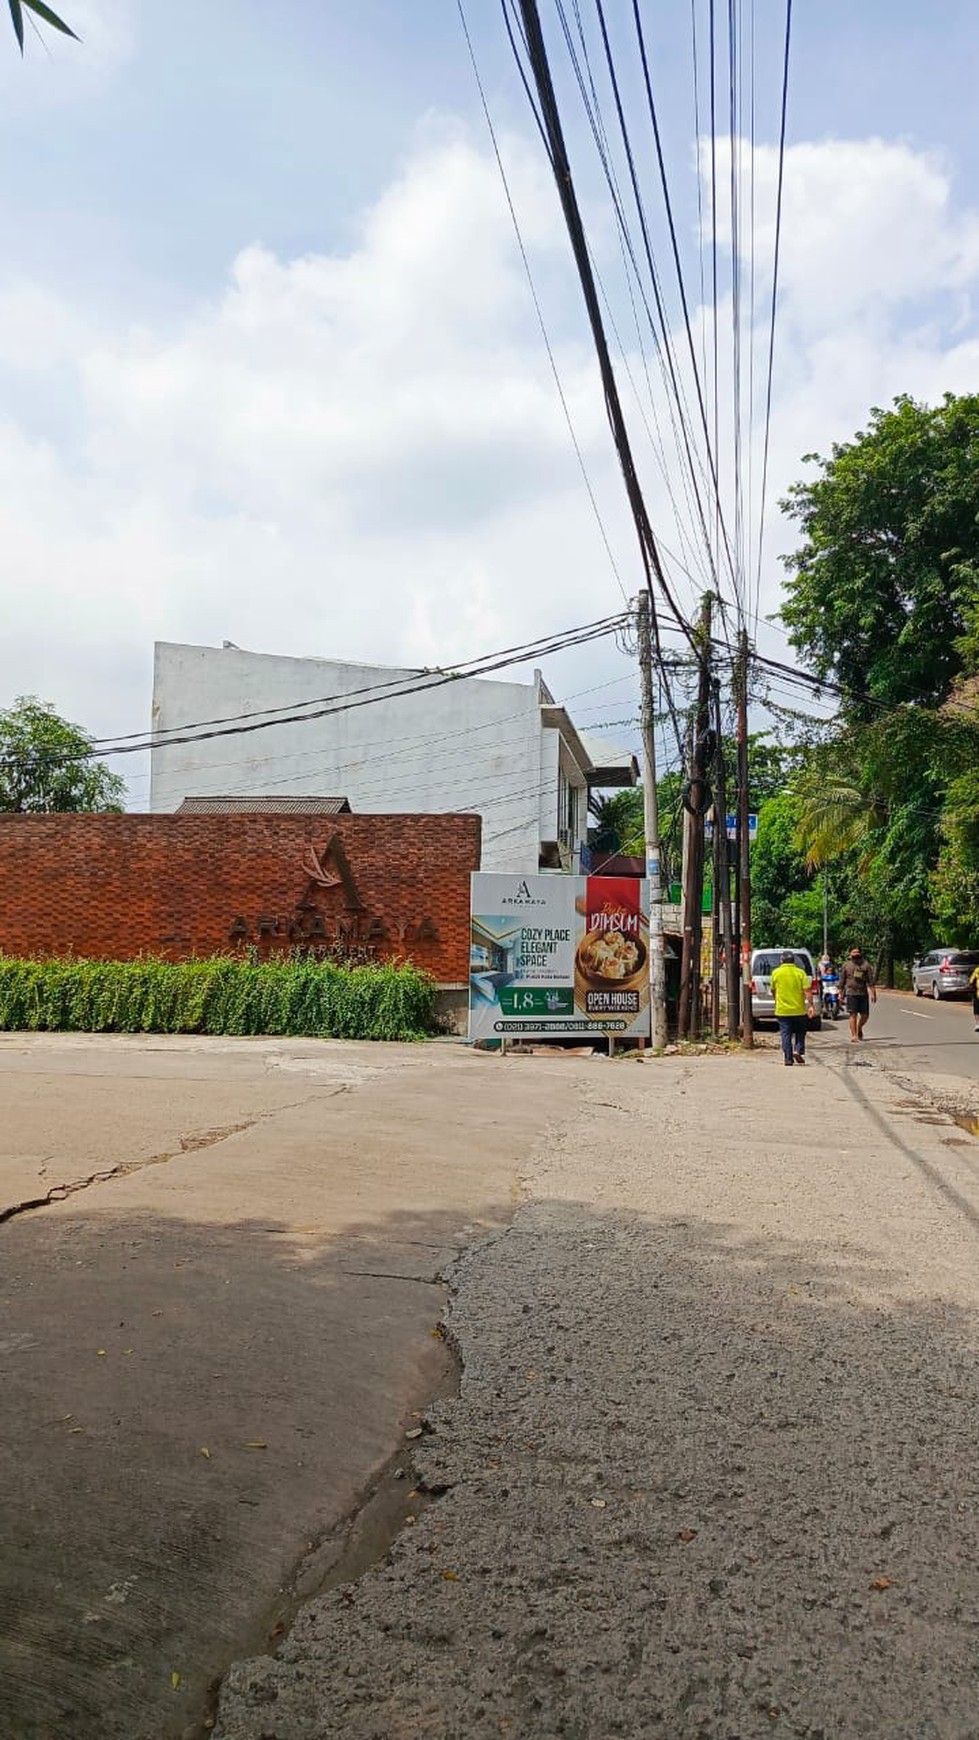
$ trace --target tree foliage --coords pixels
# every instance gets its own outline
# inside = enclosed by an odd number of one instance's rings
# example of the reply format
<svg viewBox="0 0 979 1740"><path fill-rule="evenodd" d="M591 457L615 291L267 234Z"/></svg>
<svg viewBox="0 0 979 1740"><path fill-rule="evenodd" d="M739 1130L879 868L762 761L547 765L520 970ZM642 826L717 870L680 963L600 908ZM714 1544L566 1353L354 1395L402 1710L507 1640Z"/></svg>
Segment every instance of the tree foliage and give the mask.
<svg viewBox="0 0 979 1740"><path fill-rule="evenodd" d="M92 756L92 738L86 731L60 717L52 705L31 697L19 697L12 708L0 711L0 811L33 812L121 811L126 783Z"/></svg>
<svg viewBox="0 0 979 1740"><path fill-rule="evenodd" d="M979 627L979 395L946 395L941 405L930 408L902 395L889 410L873 409L868 428L848 443L834 445L830 458L806 457L821 468L819 477L793 485L781 506L803 531L803 544L785 559L787 600L781 612L795 646L810 659L819 675L836 680L845 689L844 712L851 718L868 721L880 705L889 708L910 702L933 706L944 700L969 657L970 638Z"/></svg>
<svg viewBox="0 0 979 1740"><path fill-rule="evenodd" d="M595 850L601 853L621 853L638 856L645 854L644 833L644 803L642 787L624 788L602 798L598 805L594 818L594 825L589 834L589 842Z"/></svg>
<svg viewBox="0 0 979 1740"><path fill-rule="evenodd" d="M641 786L620 790L600 801L589 840L597 852L618 852L641 857L645 855L643 790ZM752 809L757 810L769 798L784 788L788 769L796 763L797 750L772 741L770 733L758 732L749 736L749 792ZM674 770L664 775L657 783L662 858L666 883L679 879L682 853L683 775ZM728 809L734 808L735 746L732 739L723 740L727 774Z"/></svg>
<svg viewBox="0 0 979 1740"><path fill-rule="evenodd" d="M759 810L758 831L751 855L753 940L761 946L782 944L813 945L810 935L796 929L800 914L789 910L790 903L810 894L813 875L798 842L801 806L799 797L791 791L783 791L764 802Z"/></svg>
<svg viewBox="0 0 979 1740"><path fill-rule="evenodd" d="M806 864L812 869L823 867L844 852L868 839L874 824L874 812L863 790L834 772L827 777L814 771L803 775L798 786L798 811L794 842L805 855Z"/></svg>
<svg viewBox="0 0 979 1740"><path fill-rule="evenodd" d="M78 41L76 33L42 0L8 0L13 27L22 55L24 51L25 23L25 14L38 18L59 32Z"/></svg>
<svg viewBox="0 0 979 1740"><path fill-rule="evenodd" d="M941 826L941 841L936 864L931 876L931 896L934 910L944 940L974 946L979 929L979 716L977 712L975 721L976 757L972 765L959 772L949 783Z"/></svg>
<svg viewBox="0 0 979 1740"><path fill-rule="evenodd" d="M803 544L785 561L789 572L782 615L794 643L820 674L843 689L839 725L821 742L807 744L794 790L799 810L794 842L811 867L826 866L850 931L887 963L940 941L976 942L979 925L979 686L970 674L979 670L979 395L948 396L933 408L901 396L888 411L873 410L866 430L834 448L815 479L796 484L783 505L803 530Z"/></svg>

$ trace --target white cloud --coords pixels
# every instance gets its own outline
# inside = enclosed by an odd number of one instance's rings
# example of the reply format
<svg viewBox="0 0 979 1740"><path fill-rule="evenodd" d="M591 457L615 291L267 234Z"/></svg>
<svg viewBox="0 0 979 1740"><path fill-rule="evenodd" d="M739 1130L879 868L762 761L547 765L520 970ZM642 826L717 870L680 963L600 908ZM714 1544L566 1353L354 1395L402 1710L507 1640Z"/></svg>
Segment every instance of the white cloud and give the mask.
<svg viewBox="0 0 979 1740"><path fill-rule="evenodd" d="M799 143L786 149L774 393L769 469L767 561L761 611L776 609L782 573L775 554L793 548L796 529L772 511L789 484L803 475L802 455L850 438L865 425L871 405L886 406L901 392L934 402L946 391L975 391L979 341L973 301L979 286L979 212L956 205L950 171L935 155L916 151L903 142L872 139ZM778 161L774 147L758 147L754 153L755 405L759 425L764 402ZM718 312L722 359L722 430L730 427L730 299ZM742 296L747 292L752 235L745 224L740 239ZM727 187L730 161L727 141L718 141L718 186ZM718 208L718 236L724 248L731 247L729 212ZM747 141L739 145L743 189L750 185L751 155ZM710 185L710 147L701 142L700 165L707 190ZM756 500L761 467L759 427L753 446Z"/></svg>
<svg viewBox="0 0 979 1740"><path fill-rule="evenodd" d="M527 291L514 250L495 166L459 137L424 148L367 216L358 246L345 257L320 255L284 263L256 244L241 251L224 298L169 342L150 332L90 351L82 367L93 418L93 456L106 467L126 466L135 446L143 460L152 455L167 489L192 496L200 484L275 520L315 505L356 528L434 529L479 519L540 484L551 464L566 472L567 450L542 352L527 327ZM516 164L524 211L545 248L561 241L543 173L522 152ZM584 351L571 361L570 390L594 412L593 366Z"/></svg>
<svg viewBox="0 0 979 1740"><path fill-rule="evenodd" d="M58 374L76 407L70 451L11 422L0 429L0 534L18 586L0 666L3 689L39 689L104 729L141 724L148 717L144 657L132 682L132 648L159 638L238 642L261 649L416 662L465 656L610 610L621 601L588 506L532 310L495 164L451 127L428 133L402 172L368 213L349 252L283 261L256 243L241 250L223 294L171 332L143 328L107 337L48 290L0 284L0 305L31 339L0 357L17 378ZM531 149L512 141L510 170L526 236L540 260L563 259L563 229L548 180ZM561 370L579 436L599 476L612 470L593 359L583 339L562 345ZM114 646L123 686L107 692L102 674ZM614 519L622 504L614 479L606 491ZM97 685L86 681L93 660L101 669Z"/></svg>
<svg viewBox="0 0 979 1740"><path fill-rule="evenodd" d="M0 700L22 690L39 692L101 732L146 724L152 639L231 640L259 649L422 664L469 655L607 612L621 601L587 500L538 332L494 161L455 128L430 128L346 250L283 260L257 242L241 249L223 291L178 324L112 332L49 285L0 282L0 365L20 394L38 384L31 413L0 421L0 523L5 575L5 633L0 646ZM974 385L979 349L971 309L979 258L977 214L956 210L946 171L902 144L833 141L793 147L787 158L783 270L770 499L798 474L801 453L850 436L872 405L906 389L925 397ZM638 587L634 548L555 196L535 145L509 141L508 163L523 228L541 282L571 413L629 590ZM756 165L762 258L774 184L774 156L759 150ZM677 541L662 488L637 437L655 517L669 545ZM38 421L55 381L71 414ZM775 563L771 563L762 609L775 604ZM591 681L620 668L611 653Z"/></svg>

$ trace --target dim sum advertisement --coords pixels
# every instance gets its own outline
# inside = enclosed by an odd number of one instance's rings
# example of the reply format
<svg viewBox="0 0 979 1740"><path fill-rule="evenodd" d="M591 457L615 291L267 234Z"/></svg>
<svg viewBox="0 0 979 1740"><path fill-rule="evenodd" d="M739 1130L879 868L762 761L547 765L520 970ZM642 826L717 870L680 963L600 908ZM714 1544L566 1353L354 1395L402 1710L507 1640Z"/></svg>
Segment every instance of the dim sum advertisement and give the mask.
<svg viewBox="0 0 979 1740"><path fill-rule="evenodd" d="M469 1038L480 1039L601 1033L624 1036L649 1036L648 883L637 879L556 875L516 876L476 872L472 879L469 1018Z"/></svg>

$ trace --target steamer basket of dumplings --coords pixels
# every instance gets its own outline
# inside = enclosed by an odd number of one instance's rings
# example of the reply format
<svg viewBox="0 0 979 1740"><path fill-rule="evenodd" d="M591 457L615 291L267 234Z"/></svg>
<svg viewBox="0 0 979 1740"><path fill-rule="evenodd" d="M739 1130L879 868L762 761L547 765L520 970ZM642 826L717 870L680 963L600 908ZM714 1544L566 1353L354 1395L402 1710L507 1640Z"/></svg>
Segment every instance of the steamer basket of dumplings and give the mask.
<svg viewBox="0 0 979 1740"><path fill-rule="evenodd" d="M587 992L595 991L639 991L641 1007L645 1002L648 985L648 945L645 937L616 930L595 930L587 933L578 944L575 955L575 988L576 1004L585 1009Z"/></svg>

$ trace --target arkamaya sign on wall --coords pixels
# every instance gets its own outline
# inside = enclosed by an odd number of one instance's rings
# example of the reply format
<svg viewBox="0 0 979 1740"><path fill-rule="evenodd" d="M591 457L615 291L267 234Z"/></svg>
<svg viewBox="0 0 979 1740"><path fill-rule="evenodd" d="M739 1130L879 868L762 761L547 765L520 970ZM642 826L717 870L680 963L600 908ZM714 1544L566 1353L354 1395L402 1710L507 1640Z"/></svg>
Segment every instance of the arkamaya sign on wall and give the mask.
<svg viewBox="0 0 979 1740"><path fill-rule="evenodd" d="M252 917L238 913L229 927L228 941L253 945L304 944L320 949L335 945L356 945L371 954L395 939L402 945L440 942L439 930L433 918L423 914L417 918L393 920L383 914L369 911L359 892L340 834L334 834L322 852L307 843L300 860L306 887L291 913L261 912ZM316 897L324 892L335 894L340 904L332 913L320 910Z"/></svg>
<svg viewBox="0 0 979 1740"><path fill-rule="evenodd" d="M590 1032L643 1037L649 1036L649 923L648 882L633 878L511 875L476 873L472 876L469 1035L471 1039L538 1036L553 1037Z"/></svg>

